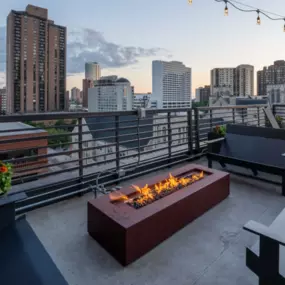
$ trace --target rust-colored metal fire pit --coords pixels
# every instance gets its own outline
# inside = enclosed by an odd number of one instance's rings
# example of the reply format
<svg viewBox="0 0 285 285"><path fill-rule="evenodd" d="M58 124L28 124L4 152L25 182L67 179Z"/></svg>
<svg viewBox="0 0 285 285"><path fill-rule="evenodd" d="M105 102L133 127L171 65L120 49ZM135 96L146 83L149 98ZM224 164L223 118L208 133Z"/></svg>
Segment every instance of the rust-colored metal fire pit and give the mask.
<svg viewBox="0 0 285 285"><path fill-rule="evenodd" d="M229 195L229 174L197 165L192 164L172 171L172 176L177 177L189 177L184 186L173 181L175 189L170 192L160 192L163 194L155 195L151 194L152 201L147 200L138 206L134 201L141 202L143 193L140 193L130 186L121 190L120 193L114 193L111 198L107 195L101 197L88 202L88 231L91 236L123 265L125 266L131 263L152 249L166 239L223 200ZM154 192L155 186L168 178L168 173L139 181L136 184L141 190L147 183ZM197 177L194 181L188 180Z"/></svg>

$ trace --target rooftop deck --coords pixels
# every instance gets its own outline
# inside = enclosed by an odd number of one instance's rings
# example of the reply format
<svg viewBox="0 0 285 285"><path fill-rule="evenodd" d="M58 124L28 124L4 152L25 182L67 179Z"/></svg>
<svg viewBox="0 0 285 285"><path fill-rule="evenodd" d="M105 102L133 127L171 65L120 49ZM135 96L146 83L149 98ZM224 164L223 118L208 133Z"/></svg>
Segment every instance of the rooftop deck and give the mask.
<svg viewBox="0 0 285 285"><path fill-rule="evenodd" d="M253 245L258 240L255 236L242 230L243 224L252 219L268 226L285 206L285 198L278 193L281 187L231 174L231 192L230 197L190 224L134 263L124 268L89 236L87 232L87 200L94 198L91 193L29 212L26 217L41 241L59 269L70 285L108 284L143 285L149 284L158 285L178 284L183 285L231 284L252 285L258 284L258 279L245 265L245 247ZM206 161L204 158L194 163L206 165ZM121 185L128 185L136 180L123 182ZM214 164L214 168L219 168L218 164Z"/></svg>

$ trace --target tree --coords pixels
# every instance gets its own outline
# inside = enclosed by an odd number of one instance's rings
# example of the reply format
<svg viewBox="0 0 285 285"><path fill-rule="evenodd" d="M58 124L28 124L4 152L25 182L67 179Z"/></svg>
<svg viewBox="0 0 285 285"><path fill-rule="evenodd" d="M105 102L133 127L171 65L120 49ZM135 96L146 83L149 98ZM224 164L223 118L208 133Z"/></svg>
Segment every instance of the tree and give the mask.
<svg viewBox="0 0 285 285"><path fill-rule="evenodd" d="M209 101L208 103L208 101L203 101L205 102L193 102L192 105L193 108L204 107L208 106Z"/></svg>
<svg viewBox="0 0 285 285"><path fill-rule="evenodd" d="M55 126L58 126L65 125L65 123L64 119L60 119L56 121Z"/></svg>
<svg viewBox="0 0 285 285"><path fill-rule="evenodd" d="M48 145L51 147L66 147L70 145L71 139L70 133L65 131L65 130L53 128L52 128L45 130L47 131L49 135L63 135L61 136L48 138Z"/></svg>

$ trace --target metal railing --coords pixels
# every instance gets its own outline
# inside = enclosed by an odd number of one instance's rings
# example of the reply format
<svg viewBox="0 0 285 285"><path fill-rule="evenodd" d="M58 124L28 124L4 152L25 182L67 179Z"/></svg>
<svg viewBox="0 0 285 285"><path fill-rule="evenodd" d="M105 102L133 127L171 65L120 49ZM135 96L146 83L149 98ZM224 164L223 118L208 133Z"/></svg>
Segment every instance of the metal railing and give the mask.
<svg viewBox="0 0 285 285"><path fill-rule="evenodd" d="M25 191L29 198L17 204L17 212L20 213L77 195L86 193L95 187L105 187L115 185L126 179L128 179L193 159L202 155L206 146L207 134L217 125L225 125L229 123L237 123L261 126L265 126L264 105L250 106L207 107L191 109L165 109L161 110L153 109L146 110L146 117L140 117L139 111L92 113L83 112L15 115L9 116L0 116L0 123L6 123L0 125L0 159L15 165L12 192L18 192ZM21 155L32 150L32 155Z"/></svg>

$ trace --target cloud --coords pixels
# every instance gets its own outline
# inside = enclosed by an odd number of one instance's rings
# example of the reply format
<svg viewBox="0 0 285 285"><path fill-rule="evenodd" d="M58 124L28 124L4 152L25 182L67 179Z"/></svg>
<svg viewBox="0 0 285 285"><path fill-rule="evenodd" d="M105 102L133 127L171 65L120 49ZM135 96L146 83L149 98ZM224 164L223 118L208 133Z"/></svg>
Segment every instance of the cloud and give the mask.
<svg viewBox="0 0 285 285"><path fill-rule="evenodd" d="M131 65L137 63L139 58L154 56L161 53L166 53L166 50L159 48L148 48L129 46L123 46L107 41L101 32L91 29L77 29L69 32L69 39L67 47L68 51L68 64L67 66L68 72L73 73L83 72L85 62L90 61L94 61L99 62L102 67L117 68Z"/></svg>
<svg viewBox="0 0 285 285"><path fill-rule="evenodd" d="M90 61L97 61L102 67L109 68L118 68L132 65L138 62L139 58L156 56L157 55L164 54L169 58L171 57L165 49L161 48L148 48L129 46L122 46L109 41L98 31L86 28L84 29L76 29L68 31L67 46L67 76L72 76L84 72L85 62ZM0 72L5 72L6 66L6 27L1 25L0 30ZM1 78L0 85L4 79Z"/></svg>

